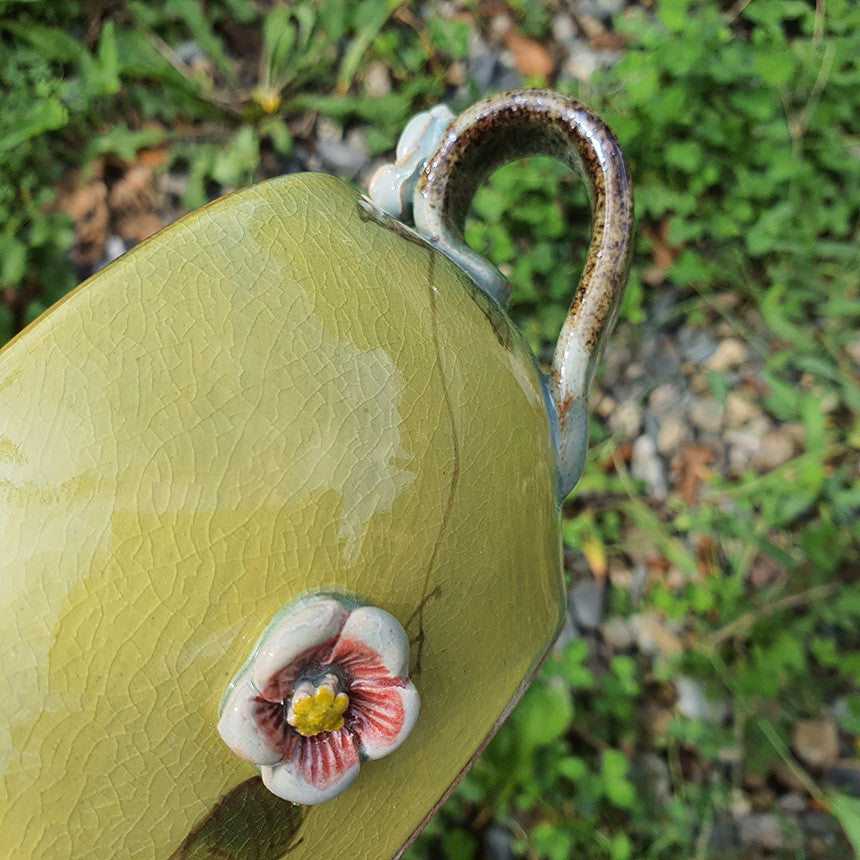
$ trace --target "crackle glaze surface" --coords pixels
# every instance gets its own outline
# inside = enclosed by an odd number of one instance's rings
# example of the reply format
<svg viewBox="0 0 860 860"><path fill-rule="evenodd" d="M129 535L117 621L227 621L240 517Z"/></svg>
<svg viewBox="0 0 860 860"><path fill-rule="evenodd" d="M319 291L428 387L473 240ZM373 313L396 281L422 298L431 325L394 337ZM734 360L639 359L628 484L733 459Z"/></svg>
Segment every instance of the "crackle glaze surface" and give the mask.
<svg viewBox="0 0 860 860"><path fill-rule="evenodd" d="M252 828L290 819L292 857L381 858L396 853L482 743L549 645L561 617L560 549L553 454L539 377L515 329L443 256L364 215L358 197L336 179L308 175L279 179L221 200L160 233L75 292L0 353L0 833L12 857L198 856L193 841L213 807L225 811L216 826L246 828L233 834L236 857L267 838ZM352 789L321 807L281 811L258 789L251 766L234 756L216 734L220 696L269 617L303 590L324 585L349 588L401 620L412 642L411 675L422 698L422 716L402 749L362 770ZM260 815L228 815L236 796Z"/></svg>

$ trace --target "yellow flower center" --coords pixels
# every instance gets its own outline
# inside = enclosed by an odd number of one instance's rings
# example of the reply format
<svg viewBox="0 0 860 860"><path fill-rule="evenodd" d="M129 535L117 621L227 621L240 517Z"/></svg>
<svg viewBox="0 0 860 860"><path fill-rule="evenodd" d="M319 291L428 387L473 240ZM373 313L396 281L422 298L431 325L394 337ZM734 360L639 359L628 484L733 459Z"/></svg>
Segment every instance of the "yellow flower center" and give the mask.
<svg viewBox="0 0 860 860"><path fill-rule="evenodd" d="M287 713L287 722L304 736L312 736L323 732L336 731L343 727L344 723L343 715L349 704L349 699L345 692L337 692L338 681L334 675L328 675L321 684L315 687L307 682L300 684L293 693Z"/></svg>

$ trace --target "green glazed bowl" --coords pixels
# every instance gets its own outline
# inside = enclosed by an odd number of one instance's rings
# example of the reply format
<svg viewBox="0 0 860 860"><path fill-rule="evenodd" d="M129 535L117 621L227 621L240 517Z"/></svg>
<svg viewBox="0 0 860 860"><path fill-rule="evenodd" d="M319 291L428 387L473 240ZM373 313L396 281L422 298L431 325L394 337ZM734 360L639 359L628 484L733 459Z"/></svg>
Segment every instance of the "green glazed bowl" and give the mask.
<svg viewBox="0 0 860 860"><path fill-rule="evenodd" d="M0 352L0 676L0 830L8 856L97 857L389 857L402 850L490 737L531 680L561 625L565 606L560 560L558 445L567 421L584 400L600 338L621 293L628 245L615 256L616 279L588 351L581 397L558 398L559 372L547 384L499 303L454 263L442 235L420 237L331 176L304 174L273 180L223 198L160 232L71 293ZM269 621L296 596L321 589L353 593L398 618L410 641L410 676L421 697L421 714L410 736L394 754L363 766L353 787L319 807L296 806L265 791L255 770L221 743L216 727L223 693ZM422 195L447 157L444 143L418 183ZM527 93L507 95L542 104L559 96ZM600 122L570 99L562 104Z"/></svg>

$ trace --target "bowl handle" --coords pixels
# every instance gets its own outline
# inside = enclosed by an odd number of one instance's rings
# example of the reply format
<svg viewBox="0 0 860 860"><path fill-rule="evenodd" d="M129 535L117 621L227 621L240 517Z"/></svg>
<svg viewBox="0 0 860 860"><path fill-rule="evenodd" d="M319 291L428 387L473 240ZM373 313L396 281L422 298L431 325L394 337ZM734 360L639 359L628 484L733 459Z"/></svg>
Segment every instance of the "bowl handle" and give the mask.
<svg viewBox="0 0 860 860"><path fill-rule="evenodd" d="M632 241L633 207L631 183L620 146L610 128L588 108L571 97L547 90L519 90L492 96L475 104L450 124L418 180L413 202L416 230L467 271L491 296L504 305L510 296L508 284L498 271L464 243L463 230L469 206L477 188L491 172L503 164L529 155L544 154L553 156L580 172L588 185L592 207L592 235L585 266L559 338L547 386L557 419L560 499L564 498L578 481L584 465L588 429L587 396L606 337L615 321L628 274Z"/></svg>

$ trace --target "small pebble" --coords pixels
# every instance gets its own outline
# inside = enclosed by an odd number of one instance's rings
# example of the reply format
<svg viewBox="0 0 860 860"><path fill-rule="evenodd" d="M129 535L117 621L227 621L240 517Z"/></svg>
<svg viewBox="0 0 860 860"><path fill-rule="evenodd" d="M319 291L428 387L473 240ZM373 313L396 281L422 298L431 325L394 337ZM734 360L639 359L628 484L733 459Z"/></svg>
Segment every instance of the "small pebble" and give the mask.
<svg viewBox="0 0 860 860"><path fill-rule="evenodd" d="M613 434L619 435L624 439L632 439L638 434L642 424L644 410L638 402L633 400L628 400L618 405L609 416L609 427Z"/></svg>
<svg viewBox="0 0 860 860"><path fill-rule="evenodd" d="M718 343L709 331L682 329L679 335L679 342L685 354L686 359L696 365L702 365L712 356L718 347Z"/></svg>
<svg viewBox="0 0 860 860"><path fill-rule="evenodd" d="M699 398L693 401L689 413L690 421L696 428L707 432L718 433L722 427L724 412L724 407L714 398Z"/></svg>
<svg viewBox="0 0 860 860"><path fill-rule="evenodd" d="M679 676L673 680L678 696L676 707L681 714L692 719L698 719L713 723L722 723L728 715L728 705L723 701L706 696L704 689L698 681L684 676Z"/></svg>
<svg viewBox="0 0 860 860"><path fill-rule="evenodd" d="M668 766L663 757L653 752L647 752L637 757L634 761L632 771L634 778L642 783L647 794L654 797L664 804L671 802L672 796L671 781Z"/></svg>
<svg viewBox="0 0 860 860"><path fill-rule="evenodd" d="M667 415L677 414L681 409L682 395L677 385L668 382L657 386L651 393L648 399L648 408L661 418Z"/></svg>
<svg viewBox="0 0 860 860"><path fill-rule="evenodd" d="M837 762L839 755L839 744L836 728L832 723L822 720L801 720L795 725L793 733L793 748L799 759L807 766L815 770L820 770L832 766Z"/></svg>
<svg viewBox="0 0 860 860"><path fill-rule="evenodd" d="M628 620L636 643L640 651L649 656L671 656L683 652L683 646L679 638L663 625L654 612L642 612L631 616Z"/></svg>
<svg viewBox="0 0 860 860"><path fill-rule="evenodd" d="M600 626L603 617L605 602L605 586L603 581L592 578L577 583L570 591L568 599L570 610L576 625L585 630L593 630Z"/></svg>
<svg viewBox="0 0 860 860"><path fill-rule="evenodd" d="M762 437L750 430L728 430L724 436L724 440L729 446L728 460L730 473L734 475L739 475L750 468L763 443Z"/></svg>
<svg viewBox="0 0 860 860"><path fill-rule="evenodd" d="M561 77L587 83L597 70L608 68L615 63L620 56L619 52L607 51L599 51L591 48L586 39L578 39L572 43L570 53L561 70Z"/></svg>
<svg viewBox="0 0 860 860"><path fill-rule="evenodd" d="M601 634L605 642L613 651L617 653L626 651L631 648L634 642L632 633L624 618L617 616L612 616L605 621L601 628Z"/></svg>
<svg viewBox="0 0 860 860"><path fill-rule="evenodd" d="M770 851L777 851L783 849L786 843L779 819L774 813L754 813L752 814L739 816L737 822L740 840L743 845L754 846Z"/></svg>
<svg viewBox="0 0 860 860"><path fill-rule="evenodd" d="M797 792L791 792L781 797L778 802L780 809L787 814L797 815L805 811L808 806L806 799L803 795Z"/></svg>
<svg viewBox="0 0 860 860"><path fill-rule="evenodd" d="M680 450L682 446L691 440L692 436L689 424L678 416L665 416L661 422L659 431L657 435L657 445L659 452L665 456L672 456Z"/></svg>
<svg viewBox="0 0 860 860"><path fill-rule="evenodd" d="M727 394L725 407L726 411L726 425L730 428L739 428L744 426L754 419L762 414L761 410L742 395L734 391Z"/></svg>
<svg viewBox="0 0 860 860"><path fill-rule="evenodd" d="M711 357L706 361L704 366L708 370L716 372L724 372L742 365L747 361L748 354L747 349L741 341L735 338L727 338L721 342Z"/></svg>
<svg viewBox="0 0 860 860"><path fill-rule="evenodd" d="M387 96L391 93L391 79L386 65L379 60L370 64L367 69L364 76L364 86L366 94L373 98L383 98Z"/></svg>
<svg viewBox="0 0 860 860"><path fill-rule="evenodd" d="M173 49L173 53L177 60L187 66L191 66L200 61L209 59L206 54L196 41L190 40L179 44Z"/></svg>
<svg viewBox="0 0 860 860"><path fill-rule="evenodd" d="M768 472L780 467L792 459L794 452L794 443L789 432L784 427L777 427L771 431L763 438L761 446L751 463L751 467L761 472Z"/></svg>
<svg viewBox="0 0 860 860"><path fill-rule="evenodd" d="M488 829L484 837L484 847L488 860L513 860L514 856L510 831L502 825L493 823Z"/></svg>
<svg viewBox="0 0 860 860"><path fill-rule="evenodd" d="M356 175L368 161L368 151L362 137L358 137L351 131L346 140L323 139L318 142L318 153L324 167L343 176L352 177Z"/></svg>
<svg viewBox="0 0 860 860"><path fill-rule="evenodd" d="M656 442L649 436L643 435L638 437L634 443L630 467L630 473L635 479L644 481L649 495L657 499L664 499L668 494L668 487L665 467L659 457Z"/></svg>
<svg viewBox="0 0 860 860"><path fill-rule="evenodd" d="M325 115L321 114L317 117L316 126L316 137L318 143L325 141L340 141L343 137L343 127Z"/></svg>
<svg viewBox="0 0 860 860"><path fill-rule="evenodd" d="M573 20L570 16L563 14L555 14L551 27L554 40L567 50L569 49L569 44L573 42L576 36L576 26Z"/></svg>
<svg viewBox="0 0 860 860"><path fill-rule="evenodd" d="M575 14L586 14L603 20L608 21L614 16L620 13L625 7L626 0L578 0L573 6L573 10Z"/></svg>

